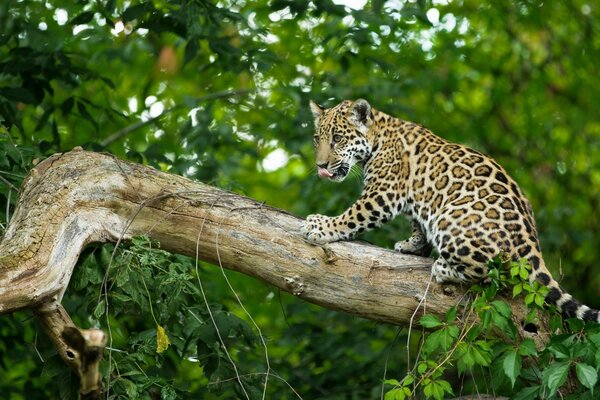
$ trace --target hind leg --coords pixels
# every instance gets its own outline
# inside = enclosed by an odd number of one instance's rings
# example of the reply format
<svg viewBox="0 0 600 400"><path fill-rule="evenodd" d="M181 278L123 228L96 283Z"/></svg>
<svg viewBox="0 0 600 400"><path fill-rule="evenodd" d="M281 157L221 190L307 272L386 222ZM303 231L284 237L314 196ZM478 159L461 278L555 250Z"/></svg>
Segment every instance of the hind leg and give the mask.
<svg viewBox="0 0 600 400"><path fill-rule="evenodd" d="M432 274L438 283L452 282L459 283L474 283L483 280L487 277L487 266L477 266L453 262L440 257L438 257L432 265Z"/></svg>
<svg viewBox="0 0 600 400"><path fill-rule="evenodd" d="M420 256L427 256L431 253L432 247L428 242L426 237L419 223L414 220L412 222L412 233L411 237L403 241L400 241L395 244L394 249L395 250L404 254L408 254Z"/></svg>

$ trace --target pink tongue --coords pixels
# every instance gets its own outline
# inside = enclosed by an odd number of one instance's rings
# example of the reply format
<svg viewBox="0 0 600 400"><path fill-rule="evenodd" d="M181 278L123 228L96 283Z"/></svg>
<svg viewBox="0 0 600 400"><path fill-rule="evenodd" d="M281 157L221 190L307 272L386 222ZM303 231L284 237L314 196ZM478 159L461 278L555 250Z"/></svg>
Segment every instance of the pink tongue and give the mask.
<svg viewBox="0 0 600 400"><path fill-rule="evenodd" d="M318 176L323 177L331 177L334 175L327 170L327 169L319 167L318 170Z"/></svg>

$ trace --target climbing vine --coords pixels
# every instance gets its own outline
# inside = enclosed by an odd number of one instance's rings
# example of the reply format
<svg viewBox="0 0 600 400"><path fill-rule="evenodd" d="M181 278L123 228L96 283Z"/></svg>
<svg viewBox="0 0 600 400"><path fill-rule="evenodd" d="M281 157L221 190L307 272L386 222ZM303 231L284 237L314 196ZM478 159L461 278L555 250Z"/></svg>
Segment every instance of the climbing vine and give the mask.
<svg viewBox="0 0 600 400"><path fill-rule="evenodd" d="M490 262L489 284L473 286L470 290L473 299L465 307L451 307L442 318L427 313L420 318L420 325L429 331L423 335L414 366L402 379L389 379L384 382L389 387L384 400L401 400L423 396L439 400L449 396L458 396L457 387L468 393L492 393L520 400L566 398L593 399L598 392L597 384L600 365L600 325L573 319L563 321L554 308L545 304L544 299L548 289L536 282L530 283L528 279L531 267L525 260L511 261L498 257ZM502 299L502 295L522 298L529 310L525 320L519 323L534 325L542 313L551 313L549 324L552 336L544 348L539 349L532 338L519 339L512 311L508 303ZM456 376L461 381L461 385L455 385Z"/></svg>

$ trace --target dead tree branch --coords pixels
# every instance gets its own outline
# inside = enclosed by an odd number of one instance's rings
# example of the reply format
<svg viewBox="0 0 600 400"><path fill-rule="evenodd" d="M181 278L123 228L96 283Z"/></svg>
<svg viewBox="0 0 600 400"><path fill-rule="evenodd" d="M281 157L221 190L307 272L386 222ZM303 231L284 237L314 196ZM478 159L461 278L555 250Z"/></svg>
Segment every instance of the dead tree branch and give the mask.
<svg viewBox="0 0 600 400"><path fill-rule="evenodd" d="M308 243L299 232L301 219L248 198L178 176L117 159L109 155L76 150L68 153L55 155L36 166L24 181L16 211L0 244L0 314L26 309L33 310L57 346L63 359L75 370L80 370L82 360L81 349L93 345L66 340L65 332L74 326L60 304L80 253L89 243L127 240L137 235L148 235L168 251L192 256L258 278L307 301L332 309L382 322L407 325L418 307L420 311L426 306L428 312L442 314L450 307L462 301L464 292L461 288L431 284L428 290L431 260L402 254L358 242L340 242L318 247ZM526 311L515 302L513 310L519 319Z"/></svg>

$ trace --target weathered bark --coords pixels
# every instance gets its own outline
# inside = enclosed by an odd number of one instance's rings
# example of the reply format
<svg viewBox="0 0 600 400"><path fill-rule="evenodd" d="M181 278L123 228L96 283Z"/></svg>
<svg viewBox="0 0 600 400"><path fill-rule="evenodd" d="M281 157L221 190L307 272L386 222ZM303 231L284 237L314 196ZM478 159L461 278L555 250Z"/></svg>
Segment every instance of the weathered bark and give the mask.
<svg viewBox="0 0 600 400"><path fill-rule="evenodd" d="M384 322L406 325L426 291L430 272L430 259L408 256L359 242L341 242L319 247L308 243L299 232L301 219L253 200L197 182L117 159L109 155L79 151L73 151L48 158L33 169L23 185L18 206L0 246L0 314L26 308L51 310L60 303L81 250L89 243L124 240L144 233L159 241L164 250L193 256L259 278L308 301L327 307ZM439 285L432 284L427 295L428 311L441 313L459 301L461 293L444 292Z"/></svg>
<svg viewBox="0 0 600 400"><path fill-rule="evenodd" d="M181 177L161 172L107 155L78 150L53 156L35 167L24 182L16 211L0 244L0 314L31 308L42 321L50 322L46 329L60 348L62 339L52 326L53 319L66 326L71 323L63 318L60 303L81 250L89 243L126 240L136 235L147 235L159 241L164 250L188 255L253 276L312 303L379 321L396 324L408 324L417 308L426 304L428 312L440 314L461 301L464 291L454 286L429 285L431 260L401 254L359 242L342 242L319 246L308 243L299 232L301 219L248 198ZM71 351L62 342L65 361L75 369L76 365L65 356ZM517 318L525 312L514 302Z"/></svg>

